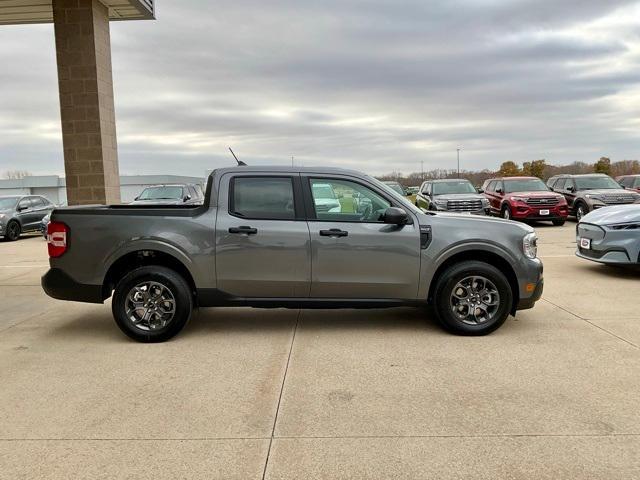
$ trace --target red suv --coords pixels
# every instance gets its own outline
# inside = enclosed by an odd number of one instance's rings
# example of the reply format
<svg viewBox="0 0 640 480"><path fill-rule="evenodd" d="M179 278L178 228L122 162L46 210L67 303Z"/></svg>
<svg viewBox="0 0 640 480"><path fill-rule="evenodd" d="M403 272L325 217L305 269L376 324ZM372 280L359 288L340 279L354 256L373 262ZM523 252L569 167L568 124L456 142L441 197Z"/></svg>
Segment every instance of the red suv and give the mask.
<svg viewBox="0 0 640 480"><path fill-rule="evenodd" d="M538 177L506 177L486 180L481 190L490 202L491 213L507 219L530 220L551 220L555 226L562 226L568 216L568 206L564 196L550 191L546 185Z"/></svg>
<svg viewBox="0 0 640 480"><path fill-rule="evenodd" d="M631 190L640 193L640 174L633 175L626 175L620 176L615 179L623 188Z"/></svg>

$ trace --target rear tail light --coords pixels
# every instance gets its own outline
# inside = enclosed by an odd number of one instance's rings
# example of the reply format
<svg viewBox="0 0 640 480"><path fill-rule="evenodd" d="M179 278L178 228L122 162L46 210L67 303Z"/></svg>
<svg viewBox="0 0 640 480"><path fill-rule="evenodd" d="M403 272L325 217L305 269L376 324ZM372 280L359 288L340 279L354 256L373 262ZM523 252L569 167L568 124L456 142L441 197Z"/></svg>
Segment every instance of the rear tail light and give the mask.
<svg viewBox="0 0 640 480"><path fill-rule="evenodd" d="M49 257L54 258L59 257L65 253L68 245L69 229L64 223L52 221L47 225L47 237Z"/></svg>

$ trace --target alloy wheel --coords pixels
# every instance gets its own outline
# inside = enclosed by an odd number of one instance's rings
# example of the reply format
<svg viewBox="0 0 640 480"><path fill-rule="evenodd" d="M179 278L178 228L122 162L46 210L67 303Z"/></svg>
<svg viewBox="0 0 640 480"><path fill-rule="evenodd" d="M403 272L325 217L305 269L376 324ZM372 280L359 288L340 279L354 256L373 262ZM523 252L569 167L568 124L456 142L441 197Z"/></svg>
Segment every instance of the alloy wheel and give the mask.
<svg viewBox="0 0 640 480"><path fill-rule="evenodd" d="M176 311L176 302L174 296L168 287L158 282L150 281L137 284L128 293L125 304L126 314L130 322L137 328L146 331L154 331L165 327L172 321Z"/></svg>
<svg viewBox="0 0 640 480"><path fill-rule="evenodd" d="M459 281L452 290L450 297L450 306L455 316L464 323L471 325L477 325L486 323L494 319L500 306L500 296L497 288L494 283L485 277L481 276L468 276Z"/></svg>
<svg viewBox="0 0 640 480"><path fill-rule="evenodd" d="M20 235L20 228L19 224L14 221L7 226L7 229L6 234L8 239L12 241L18 239Z"/></svg>

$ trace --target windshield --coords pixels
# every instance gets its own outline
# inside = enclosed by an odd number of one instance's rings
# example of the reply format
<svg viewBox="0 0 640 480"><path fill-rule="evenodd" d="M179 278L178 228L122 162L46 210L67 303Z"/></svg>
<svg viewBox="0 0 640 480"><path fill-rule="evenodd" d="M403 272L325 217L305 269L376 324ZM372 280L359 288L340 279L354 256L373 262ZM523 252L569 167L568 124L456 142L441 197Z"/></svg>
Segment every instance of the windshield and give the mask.
<svg viewBox="0 0 640 480"><path fill-rule="evenodd" d="M470 182L465 180L460 181L440 182L433 182L433 195L452 194L478 193Z"/></svg>
<svg viewBox="0 0 640 480"><path fill-rule="evenodd" d="M409 210L415 213L420 214L424 213L420 209L415 206L410 202L407 199L404 195L399 193L389 185L382 182L372 177L367 176L367 179L374 184L388 193L404 207Z"/></svg>
<svg viewBox="0 0 640 480"><path fill-rule="evenodd" d="M183 193L182 187L178 186L163 186L161 187L153 187L147 188L142 192L138 198L140 200L152 200L169 199L174 200L183 198Z"/></svg>
<svg viewBox="0 0 640 480"><path fill-rule="evenodd" d="M335 195L332 187L328 184L314 184L312 188L313 190L313 197L316 199L335 199Z"/></svg>
<svg viewBox="0 0 640 480"><path fill-rule="evenodd" d="M619 184L609 177L603 176L604 177L596 176L591 177L577 177L574 179L578 190L603 189L619 189L621 188Z"/></svg>
<svg viewBox="0 0 640 480"><path fill-rule="evenodd" d="M19 197L6 197L4 198L0 198L0 210L10 209L14 208L16 204Z"/></svg>
<svg viewBox="0 0 640 480"><path fill-rule="evenodd" d="M504 180L505 193L521 192L536 191L549 191L548 187L541 180L537 178L530 179Z"/></svg>
<svg viewBox="0 0 640 480"><path fill-rule="evenodd" d="M404 195L404 191L401 185L397 183L385 183L389 188L393 189L393 190L401 195Z"/></svg>

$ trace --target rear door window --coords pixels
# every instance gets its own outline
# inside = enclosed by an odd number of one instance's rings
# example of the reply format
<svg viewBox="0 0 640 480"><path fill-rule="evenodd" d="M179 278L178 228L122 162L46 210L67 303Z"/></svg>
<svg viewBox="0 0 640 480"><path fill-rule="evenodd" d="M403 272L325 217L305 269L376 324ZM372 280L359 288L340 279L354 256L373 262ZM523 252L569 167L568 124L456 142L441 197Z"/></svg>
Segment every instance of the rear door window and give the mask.
<svg viewBox="0 0 640 480"><path fill-rule="evenodd" d="M32 208L34 208L35 209L44 207L44 203L41 198L37 197L31 197L30 200Z"/></svg>
<svg viewBox="0 0 640 480"><path fill-rule="evenodd" d="M235 177L231 179L230 200L230 214L238 217L250 219L285 220L295 220L295 214L293 186L292 177Z"/></svg>

